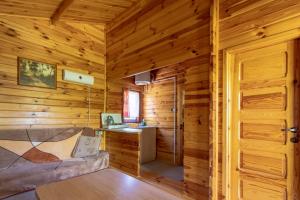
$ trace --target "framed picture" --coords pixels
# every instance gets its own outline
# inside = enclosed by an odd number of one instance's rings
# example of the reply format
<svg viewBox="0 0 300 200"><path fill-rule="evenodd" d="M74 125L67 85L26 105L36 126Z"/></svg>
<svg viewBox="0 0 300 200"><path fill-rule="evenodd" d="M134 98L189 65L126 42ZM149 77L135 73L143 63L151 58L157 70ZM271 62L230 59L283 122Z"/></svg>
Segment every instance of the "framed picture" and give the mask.
<svg viewBox="0 0 300 200"><path fill-rule="evenodd" d="M41 62L19 57L18 60L18 83L19 85L30 86L48 88L55 89L57 85L57 79L56 81L57 76L57 72L56 65Z"/></svg>

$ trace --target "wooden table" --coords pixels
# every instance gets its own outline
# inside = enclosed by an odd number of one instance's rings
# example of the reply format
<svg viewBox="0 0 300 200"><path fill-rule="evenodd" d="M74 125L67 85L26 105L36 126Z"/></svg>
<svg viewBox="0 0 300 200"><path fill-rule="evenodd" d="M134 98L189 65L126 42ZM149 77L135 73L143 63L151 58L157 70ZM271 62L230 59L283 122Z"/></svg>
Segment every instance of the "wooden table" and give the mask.
<svg viewBox="0 0 300 200"><path fill-rule="evenodd" d="M106 169L101 171L77 177L69 179L59 182L52 183L47 185L39 186L36 190L37 197L41 200L179 200L180 198L168 193L153 186L144 182L113 169Z"/></svg>

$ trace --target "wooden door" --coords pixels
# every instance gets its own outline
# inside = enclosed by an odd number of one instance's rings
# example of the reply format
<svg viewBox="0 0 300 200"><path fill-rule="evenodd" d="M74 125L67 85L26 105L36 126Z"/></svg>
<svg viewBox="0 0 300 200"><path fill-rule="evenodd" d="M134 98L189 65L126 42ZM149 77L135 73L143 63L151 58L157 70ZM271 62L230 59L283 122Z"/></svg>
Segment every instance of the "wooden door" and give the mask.
<svg viewBox="0 0 300 200"><path fill-rule="evenodd" d="M294 42L287 42L279 44L241 53L235 55L232 74L232 115L231 120L232 124L231 139L231 200L292 200L293 191L294 165L294 146L296 145L289 140L294 136L291 132L284 130L294 126L293 116L294 84Z"/></svg>

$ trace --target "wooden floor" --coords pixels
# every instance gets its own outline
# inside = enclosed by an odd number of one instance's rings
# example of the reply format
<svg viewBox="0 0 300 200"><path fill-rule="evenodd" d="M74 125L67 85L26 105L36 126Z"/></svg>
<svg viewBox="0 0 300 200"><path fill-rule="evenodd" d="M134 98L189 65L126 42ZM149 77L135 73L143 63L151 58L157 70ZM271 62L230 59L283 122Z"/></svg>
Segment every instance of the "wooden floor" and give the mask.
<svg viewBox="0 0 300 200"><path fill-rule="evenodd" d="M70 179L38 187L36 191L37 195L40 200L80 200L84 199L95 200L103 199L108 200L122 200L127 199L134 200L138 200L142 199L147 200L177 200L181 199L179 197L158 188L132 177L113 169L107 169L97 172Z"/></svg>

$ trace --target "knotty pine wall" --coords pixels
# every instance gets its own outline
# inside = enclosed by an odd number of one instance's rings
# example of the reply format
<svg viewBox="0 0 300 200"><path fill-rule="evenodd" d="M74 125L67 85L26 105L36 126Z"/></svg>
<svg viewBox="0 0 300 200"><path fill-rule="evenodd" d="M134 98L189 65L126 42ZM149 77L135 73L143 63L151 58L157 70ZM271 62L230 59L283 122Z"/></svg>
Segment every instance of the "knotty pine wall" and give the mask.
<svg viewBox="0 0 300 200"><path fill-rule="evenodd" d="M104 85L105 81L104 72L104 54L105 50L104 29L102 25L94 25L66 23L61 22L54 26L49 26L49 21L36 19L9 17L1 16L0 19L0 88L0 129L55 127L78 126L87 126L88 118L88 87L62 81L62 70L67 69L79 72L90 74L95 77L95 84L91 88L91 118L89 126L94 127L99 127L99 113L104 109ZM35 87L21 86L17 84L17 57L22 57L53 64L57 64L57 89L48 89Z"/></svg>
<svg viewBox="0 0 300 200"><path fill-rule="evenodd" d="M279 0L257 1L222 0L220 0L220 49L222 49L249 42L253 42L270 37L275 36L283 32L286 32L286 38L293 37L293 36L298 37L299 33L300 15L299 8L300 10L300 4L299 0L289 0L283 1Z"/></svg>
<svg viewBox="0 0 300 200"><path fill-rule="evenodd" d="M208 50L206 45L207 39L209 42L209 36L206 31L209 29L210 13L210 1L198 0L180 0L176 1L170 0L159 0L155 1L151 0L143 6L133 8L116 19L116 23L109 24L107 28L107 77L120 78L144 71L171 65L205 54Z"/></svg>
<svg viewBox="0 0 300 200"><path fill-rule="evenodd" d="M207 55L195 58L187 61L181 64L186 65L185 85L184 83L185 91L184 118L184 177L186 185L187 194L195 199L208 199L209 175L209 108L209 103L210 99L209 88L209 53Z"/></svg>
<svg viewBox="0 0 300 200"><path fill-rule="evenodd" d="M157 153L157 159L162 160L171 164L174 164L174 134L176 130L174 123L176 119L176 115L174 115L173 108L176 108L176 91L174 88L176 83L176 79L169 79L153 83L145 87L144 98L144 117L148 125L157 127L157 135L156 139Z"/></svg>
<svg viewBox="0 0 300 200"><path fill-rule="evenodd" d="M124 89L127 89L136 91L140 92L141 96L141 103L142 103L144 87L142 86L138 86L134 84L134 79L135 78L131 77L130 78L118 79L108 79L107 82L107 102L106 106L107 112L116 113L123 113L123 93ZM141 117L143 117L143 111L141 108Z"/></svg>
<svg viewBox="0 0 300 200"><path fill-rule="evenodd" d="M181 139L183 136L180 130L180 125L182 118L178 115L183 114L178 111L182 110L183 103L180 95L182 95L184 84L184 77L185 69L180 65L173 65L153 71L152 73L154 77L154 82L149 85L144 87L144 117L148 125L158 127L157 132L157 158L166 162L173 164L182 165L182 152L183 154L182 144L183 140ZM176 159L174 163L174 144L176 147ZM175 132L177 140L175 145L174 141L174 130ZM175 114L171 109L175 108L177 112ZM174 128L174 119L176 123Z"/></svg>
<svg viewBox="0 0 300 200"><path fill-rule="evenodd" d="M300 26L300 0L291 0L283 1L279 0L261 1L220 0L220 60L219 64L220 84L220 113L219 117L220 119L219 130L220 136L219 140L220 144L219 149L222 154L222 114L222 80L223 82L222 74L224 58L222 57L224 49L243 44L250 43L254 44L260 41L267 40L270 38L275 37L279 40L287 40L294 39L300 36L299 30ZM222 200L222 162L220 162L219 168L220 173L219 178L220 185L219 190L219 199Z"/></svg>
<svg viewBox="0 0 300 200"><path fill-rule="evenodd" d="M202 0L158 0L156 1L144 1L144 4L138 4L123 14L107 27L107 75L110 79L125 77L141 72L158 68L166 67L171 65L180 64L188 67L185 78L186 80L184 84L186 91L184 112L185 110L184 155L184 171L185 191L187 195L195 199L208 199L209 174L208 165L208 119L209 99L208 70L210 54L210 47L209 43L210 39L209 25L210 21L210 1Z"/></svg>

